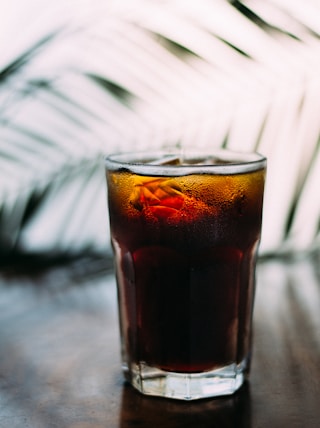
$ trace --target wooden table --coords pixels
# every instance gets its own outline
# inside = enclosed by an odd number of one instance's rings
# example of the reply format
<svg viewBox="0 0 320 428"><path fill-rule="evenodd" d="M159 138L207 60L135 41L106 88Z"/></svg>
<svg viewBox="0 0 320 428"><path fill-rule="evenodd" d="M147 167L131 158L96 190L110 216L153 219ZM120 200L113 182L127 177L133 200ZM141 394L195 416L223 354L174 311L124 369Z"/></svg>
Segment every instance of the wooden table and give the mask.
<svg viewBox="0 0 320 428"><path fill-rule="evenodd" d="M156 428L160 427L215 428L234 427L257 428L316 428L320 426L320 300L319 257L312 260L302 259L291 263L272 260L259 263L257 278L258 282L255 311L255 337L253 363L250 382L232 397L206 400L188 403L170 400L144 397L123 382L120 366L115 282L113 273L102 268L99 262L80 260L64 265L26 272L7 269L0 275L0 428Z"/></svg>

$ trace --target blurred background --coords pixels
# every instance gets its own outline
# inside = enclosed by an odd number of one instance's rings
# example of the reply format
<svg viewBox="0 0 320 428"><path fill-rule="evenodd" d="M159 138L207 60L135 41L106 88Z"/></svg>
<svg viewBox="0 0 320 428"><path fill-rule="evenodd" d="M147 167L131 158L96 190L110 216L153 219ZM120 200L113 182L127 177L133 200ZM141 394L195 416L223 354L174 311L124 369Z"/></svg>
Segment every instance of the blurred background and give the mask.
<svg viewBox="0 0 320 428"><path fill-rule="evenodd" d="M2 2L0 40L0 264L30 256L55 257L86 255L110 256L109 235L103 157L110 152L160 147L177 142L186 147L227 147L239 150L256 150L268 157L268 168L261 255L290 255L319 250L320 204L319 192L320 174L319 132L320 128L320 3L316 0L84 0L12 0Z"/></svg>

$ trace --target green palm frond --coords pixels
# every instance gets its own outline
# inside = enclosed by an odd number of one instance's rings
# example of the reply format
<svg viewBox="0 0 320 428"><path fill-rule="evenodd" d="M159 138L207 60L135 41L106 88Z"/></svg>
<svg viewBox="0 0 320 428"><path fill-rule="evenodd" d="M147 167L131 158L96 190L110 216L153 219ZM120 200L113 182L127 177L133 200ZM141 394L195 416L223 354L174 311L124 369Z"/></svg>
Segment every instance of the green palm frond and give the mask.
<svg viewBox="0 0 320 428"><path fill-rule="evenodd" d="M241 150L259 150L269 158L268 184L266 194L262 251L268 253L319 248L319 229L320 207L316 194L320 171L319 165L320 97L319 22L320 5L310 1L258 0L229 1L225 0L177 0L171 1L151 0L111 1L102 6L99 2L82 1L81 12L74 13L62 2L51 6L50 13L43 8L43 16L52 21L47 30L39 26L38 37L23 42L15 57L4 61L0 59L0 172L0 253L23 252L73 252L108 249L107 216L102 156L113 151L161 147L178 141L184 146L215 147L224 146Z"/></svg>

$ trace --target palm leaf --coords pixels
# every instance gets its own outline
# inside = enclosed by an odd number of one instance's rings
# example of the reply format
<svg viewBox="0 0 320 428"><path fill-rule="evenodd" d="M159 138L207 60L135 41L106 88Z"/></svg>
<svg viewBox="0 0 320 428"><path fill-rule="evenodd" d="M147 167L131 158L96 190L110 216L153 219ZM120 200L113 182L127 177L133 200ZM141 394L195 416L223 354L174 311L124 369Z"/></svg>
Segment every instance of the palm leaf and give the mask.
<svg viewBox="0 0 320 428"><path fill-rule="evenodd" d="M104 6L94 2L83 3L83 14L61 13L63 2L56 7L54 17L47 31L42 24L28 42L24 40L15 57L0 63L1 138L0 147L0 246L2 254L19 253L73 253L93 251L104 252L108 250L107 212L102 157L113 151L161 147L179 142L182 146L217 147L224 146L241 150L259 150L269 158L269 167L264 216L264 227L261 251L267 253L293 252L319 247L319 206L316 189L319 178L319 137L320 63L318 59L320 26L318 20L320 5L310 1L260 0L235 1L217 0L184 1L136 0L130 1L107 2Z"/></svg>

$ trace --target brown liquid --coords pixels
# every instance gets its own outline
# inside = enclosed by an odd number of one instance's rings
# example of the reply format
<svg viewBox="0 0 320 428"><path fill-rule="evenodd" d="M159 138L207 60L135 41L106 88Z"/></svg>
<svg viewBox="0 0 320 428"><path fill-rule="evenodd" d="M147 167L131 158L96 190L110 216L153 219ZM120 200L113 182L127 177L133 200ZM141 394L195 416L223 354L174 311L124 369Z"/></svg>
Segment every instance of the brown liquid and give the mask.
<svg viewBox="0 0 320 428"><path fill-rule="evenodd" d="M120 307L121 327L126 356L130 363L144 362L148 365L170 371L191 373L212 370L244 359L250 351L252 309L254 290L254 262L260 236L264 169L250 173L233 175L190 175L182 177L146 177L124 172L108 172L109 206L112 240L115 253Z"/></svg>

